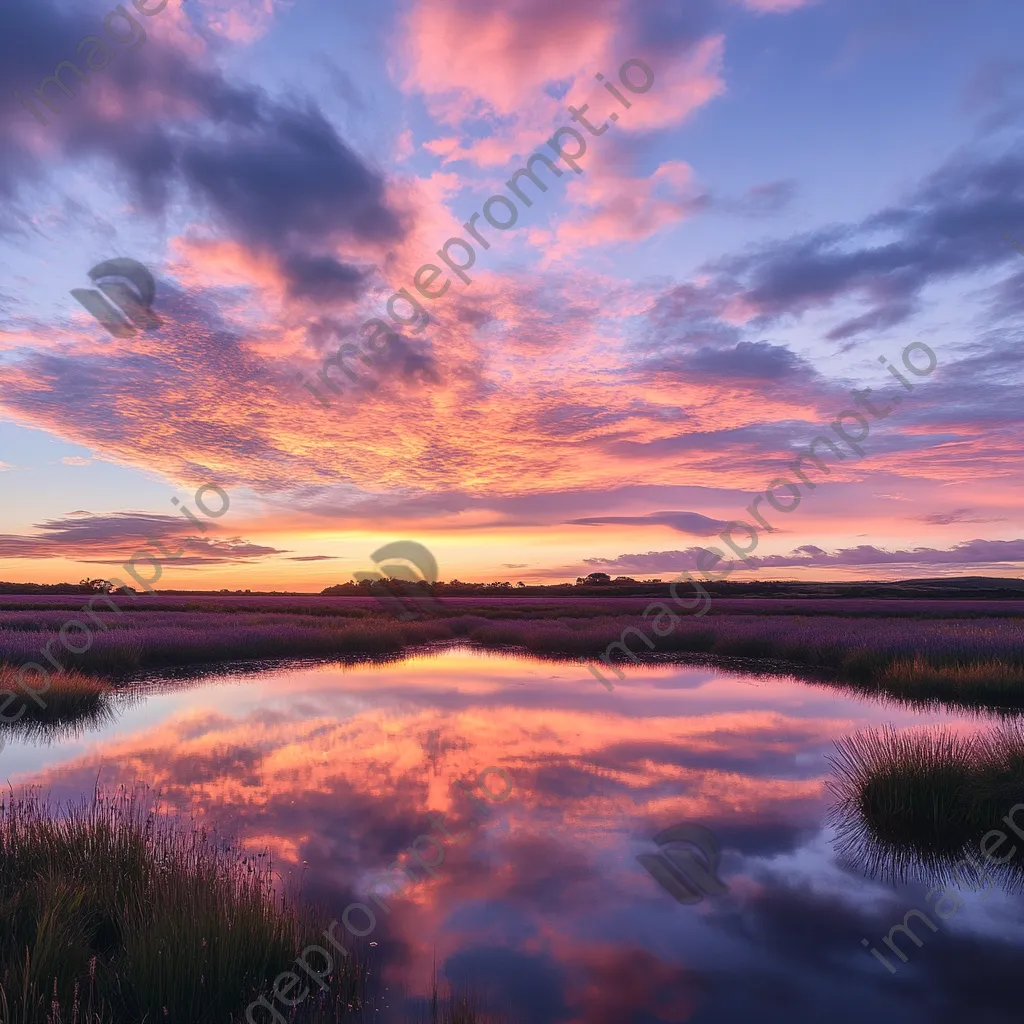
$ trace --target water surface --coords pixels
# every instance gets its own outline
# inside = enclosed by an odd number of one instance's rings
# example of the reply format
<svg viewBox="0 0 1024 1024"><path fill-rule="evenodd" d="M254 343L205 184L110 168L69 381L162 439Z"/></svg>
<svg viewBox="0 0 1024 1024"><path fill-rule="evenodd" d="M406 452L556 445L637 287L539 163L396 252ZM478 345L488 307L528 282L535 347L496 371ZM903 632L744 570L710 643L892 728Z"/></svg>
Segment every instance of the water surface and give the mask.
<svg viewBox="0 0 1024 1024"><path fill-rule="evenodd" d="M290 666L255 674L224 674L160 686L96 730L51 744L12 739L0 754L0 779L43 787L59 800L91 793L95 785L149 783L165 800L255 849L272 849L284 883L329 906L336 917L354 901L376 910L373 953L393 994L426 992L434 961L453 980L472 983L516 1020L538 1024L621 1024L759 1022L1008 1022L1022 1019L1014 972L1024 946L1024 917L1020 895L962 893L963 907L934 934L920 926L921 948L902 940L909 961L891 975L860 943L866 936L874 946L912 908L927 910L928 878L898 884L869 877L835 853L827 758L835 738L888 721L903 729L941 722L970 734L992 727L986 716L905 708L828 686L785 677L767 679L705 666L633 666L609 693L582 667L454 648L385 664ZM722 848L719 873L729 890L686 906L675 901L636 860L659 830L682 821L710 827ZM443 861L402 897L377 886L387 912L366 889L416 837L432 831L429 815L440 812L451 835L467 834L443 848ZM510 774L513 789L505 801L475 806L452 785L494 766ZM492 772L487 784L500 796L503 780Z"/></svg>

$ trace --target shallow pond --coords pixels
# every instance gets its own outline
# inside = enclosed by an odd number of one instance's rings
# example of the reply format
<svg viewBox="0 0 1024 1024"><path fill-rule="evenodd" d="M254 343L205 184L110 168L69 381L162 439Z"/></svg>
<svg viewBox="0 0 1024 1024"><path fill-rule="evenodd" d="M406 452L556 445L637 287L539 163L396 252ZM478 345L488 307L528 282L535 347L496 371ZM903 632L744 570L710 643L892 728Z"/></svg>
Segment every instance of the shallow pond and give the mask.
<svg viewBox="0 0 1024 1024"><path fill-rule="evenodd" d="M92 732L52 743L10 739L0 755L0 777L14 786L39 785L61 800L140 781L157 788L168 805L187 811L253 849L271 849L284 883L329 906L336 917L358 902L376 915L369 941L391 999L379 1020L428 989L434 960L447 977L477 989L514 1020L536 1024L653 1024L657 1022L959 1022L1020 1020L1021 995L1011 988L1024 943L1022 897L999 891L962 893L963 905L935 931L913 925L922 945L897 937L908 959L892 974L863 947L862 939L888 953L881 940L913 908L927 911L928 877L897 884L870 877L835 853L828 757L836 738L889 721L901 729L942 721L968 733L988 729L994 718L905 708L816 683L696 666L631 666L610 693L582 667L454 648L383 664L301 666L166 682ZM722 852L717 874L726 887L679 903L636 858L659 850L651 839L663 828L682 823L707 827ZM398 895L374 879L424 834L445 839L420 842L420 881ZM347 918L358 932L370 926L366 912L355 909ZM484 782L494 800L472 785L488 767Z"/></svg>

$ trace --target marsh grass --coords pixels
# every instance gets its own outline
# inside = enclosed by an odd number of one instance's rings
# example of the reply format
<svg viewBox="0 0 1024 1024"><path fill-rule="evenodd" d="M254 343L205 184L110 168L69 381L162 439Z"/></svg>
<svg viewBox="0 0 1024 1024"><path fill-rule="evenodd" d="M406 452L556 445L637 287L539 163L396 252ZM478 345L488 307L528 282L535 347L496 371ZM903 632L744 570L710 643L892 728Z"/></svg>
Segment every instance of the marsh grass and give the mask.
<svg viewBox="0 0 1024 1024"><path fill-rule="evenodd" d="M40 692L41 706L18 683L18 674L12 667L0 667L0 696L9 691L20 699L10 703L4 713L9 716L19 715L15 722L1 724L22 725L58 723L74 723L79 721L106 720L112 713L113 688L105 680L73 670L52 673L50 688Z"/></svg>
<svg viewBox="0 0 1024 1024"><path fill-rule="evenodd" d="M440 996L438 983L435 977L432 990L428 1020L429 1024L482 1024L481 1012L476 999L469 993L459 993L451 986L444 998Z"/></svg>
<svg viewBox="0 0 1024 1024"><path fill-rule="evenodd" d="M1024 706L1024 666L998 658L994 658L966 661L955 660L946 664L938 664L919 655L909 658L897 658L881 669L874 678L878 686L893 695L921 700L947 700L965 706L1003 707L1009 709L1018 709Z"/></svg>
<svg viewBox="0 0 1024 1024"><path fill-rule="evenodd" d="M900 612L893 601L894 616L758 613L756 603L739 615L719 609L700 619L653 601L663 622L673 615L667 632L654 633L655 618L638 613L640 604L546 600L484 603L446 602L426 619L401 623L370 607L308 606L239 603L229 614L221 604L178 605L169 597L165 609L157 602L115 613L97 607L91 645L80 656L57 650L65 667L125 679L146 671L178 666L300 657L399 657L430 644L460 642L491 650L517 649L543 658L612 659L615 666L673 656L763 659L777 663L779 672L833 673L834 678L882 695L927 703L941 700L962 706L1024 710L1024 621L1020 617L916 618ZM37 659L47 640L55 640L66 613L57 610L34 616L19 612L0 613L0 663L15 666ZM625 634L628 651L619 643Z"/></svg>
<svg viewBox="0 0 1024 1024"><path fill-rule="evenodd" d="M1014 804L1024 801L1024 732L1018 724L1010 724L976 738L963 737L946 728L898 731L889 726L836 740L836 754L828 759L834 774L828 785L838 799L833 815L840 852L871 870L903 877L909 868L927 865L933 871L962 858L967 851L977 852L979 841L987 831L996 827ZM1007 867L1006 872L1020 875L1020 863Z"/></svg>
<svg viewBox="0 0 1024 1024"><path fill-rule="evenodd" d="M425 999L419 998L411 1000L412 1008L403 1015L411 1022L418 1024L505 1024L508 1015L495 1013L485 1008L484 999L473 988L446 982L443 993L435 967L429 996Z"/></svg>
<svg viewBox="0 0 1024 1024"><path fill-rule="evenodd" d="M201 826L158 814L143 792L121 790L112 796L97 792L93 799L54 813L34 791L0 802L0 1017L4 1024L133 1024L141 1021L210 1024L244 1020L244 1006L266 990L327 922L275 895L270 857L245 853L223 843ZM339 963L325 998L307 1000L295 1020L335 1020L362 1003L366 970L356 951Z"/></svg>

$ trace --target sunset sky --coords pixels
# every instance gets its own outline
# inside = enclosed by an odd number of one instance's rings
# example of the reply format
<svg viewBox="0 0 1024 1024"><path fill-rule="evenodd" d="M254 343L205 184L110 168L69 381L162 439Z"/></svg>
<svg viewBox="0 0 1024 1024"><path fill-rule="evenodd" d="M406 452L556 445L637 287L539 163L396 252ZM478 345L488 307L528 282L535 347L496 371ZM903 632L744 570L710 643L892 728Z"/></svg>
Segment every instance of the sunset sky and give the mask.
<svg viewBox="0 0 1024 1024"><path fill-rule="evenodd" d="M762 531L755 564L736 578L891 578L958 574L1020 576L1024 560L1021 469L1024 284L1024 5L998 0L424 0L359 4L293 0L137 0L132 28L110 3L21 2L0 39L0 580L48 582L124 574L119 566L153 536L186 554L165 566L159 587L317 590L374 567L369 554L390 540L415 539L435 552L442 579L564 581L594 571L665 580L684 568L775 479L845 410L857 409L850 389L872 388L871 402L903 401L871 424L861 458L847 452L789 514L761 507L775 531ZM158 329L113 338L71 295L97 263L119 256L139 260L155 276ZM493 195L492 217L509 219L510 177L536 151L556 161L543 194L525 178L511 228L476 221L490 248L476 243L467 283L437 253ZM375 317L395 329L374 368L328 392L315 375L343 341L367 348L362 324ZM917 341L933 350L938 366L906 391L879 359L908 374L901 353ZM209 482L230 494L230 510L214 521L195 512L195 488ZM578 175L547 143L562 125L586 137ZM62 74L74 96L36 87L64 60L88 72ZM188 506L207 528L203 535L171 502ZM417 314L393 295L404 289L430 317ZM593 135L568 112L585 104ZM418 293L424 263L442 266ZM329 408L302 384L313 379Z"/></svg>

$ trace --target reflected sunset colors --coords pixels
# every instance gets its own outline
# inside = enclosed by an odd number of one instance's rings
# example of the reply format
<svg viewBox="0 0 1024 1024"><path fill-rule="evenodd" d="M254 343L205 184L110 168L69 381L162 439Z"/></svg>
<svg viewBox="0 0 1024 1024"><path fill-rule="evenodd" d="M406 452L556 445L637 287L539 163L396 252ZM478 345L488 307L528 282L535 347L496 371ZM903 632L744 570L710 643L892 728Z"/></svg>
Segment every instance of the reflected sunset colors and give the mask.
<svg viewBox="0 0 1024 1024"><path fill-rule="evenodd" d="M631 669L609 694L580 666L450 648L391 663L278 667L254 673L162 682L111 722L60 746L14 737L0 756L4 777L14 785L39 785L60 801L117 785L149 784L171 808L191 813L251 849L271 849L283 883L339 914L350 901L364 901L377 911L373 939L384 982L422 995L434 968L481 991L514 1020L585 1022L783 1019L846 1020L904 1005L902 1020L933 1020L928 1007L955 1007L965 991L949 968L968 946L983 944L994 985L1023 937L1002 893L970 904L892 978L861 949L861 937L878 937L914 905L924 907L923 879L894 887L835 854L828 762L834 739L889 720L899 729L941 722L968 733L989 728L987 718L901 708L826 685L787 677L763 678L706 666L650 665ZM720 844L726 893L682 907L635 860L659 830L682 821L710 827ZM448 843L435 875L375 902L366 889L417 836L431 831L429 816L438 813L459 843ZM514 790L484 818L452 784L470 784L490 765L510 772ZM500 796L502 781L492 774L487 784Z"/></svg>

